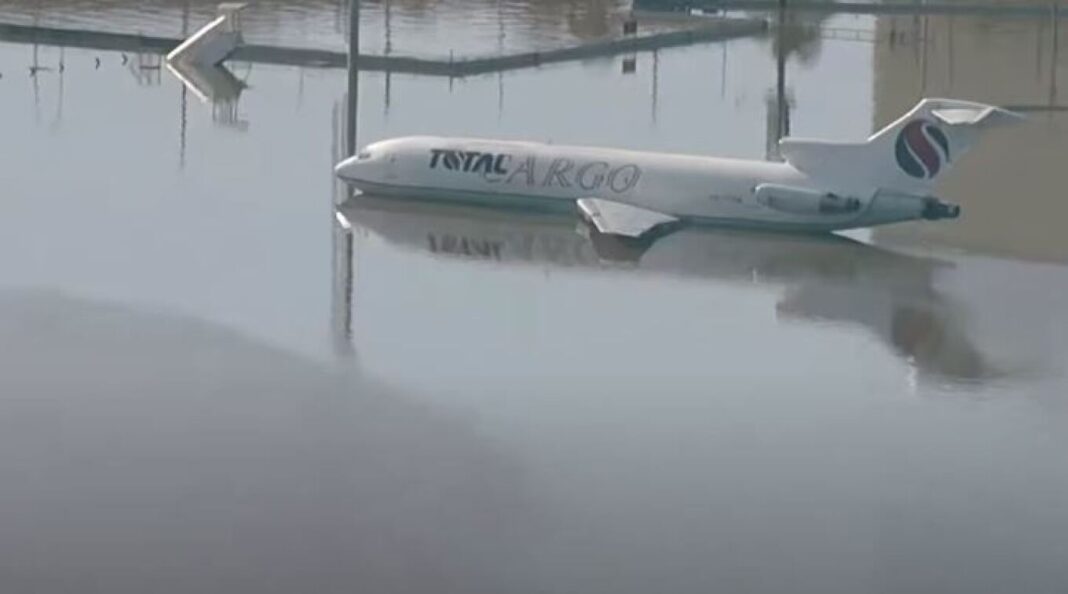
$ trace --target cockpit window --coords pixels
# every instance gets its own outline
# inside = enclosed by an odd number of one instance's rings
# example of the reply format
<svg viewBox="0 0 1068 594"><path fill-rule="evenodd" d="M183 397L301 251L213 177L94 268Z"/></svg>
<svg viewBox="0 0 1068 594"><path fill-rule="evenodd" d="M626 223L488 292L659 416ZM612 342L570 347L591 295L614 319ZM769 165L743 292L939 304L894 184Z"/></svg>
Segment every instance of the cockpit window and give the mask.
<svg viewBox="0 0 1068 594"><path fill-rule="evenodd" d="M370 159L372 155L370 151L365 150L360 152L356 155L358 160L363 160Z"/></svg>

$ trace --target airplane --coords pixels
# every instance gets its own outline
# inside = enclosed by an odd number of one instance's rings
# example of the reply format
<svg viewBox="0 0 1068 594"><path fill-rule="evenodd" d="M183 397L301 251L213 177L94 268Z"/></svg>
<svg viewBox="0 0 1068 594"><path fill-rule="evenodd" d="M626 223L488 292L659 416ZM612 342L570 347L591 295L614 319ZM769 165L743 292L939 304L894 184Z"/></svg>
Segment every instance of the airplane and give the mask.
<svg viewBox="0 0 1068 594"><path fill-rule="evenodd" d="M361 192L384 196L456 202L494 207L519 207L576 212L600 233L630 238L661 235L684 225L697 224L771 230L824 232L921 219L935 220L957 218L961 208L930 195L935 181L975 144L981 133L996 125L1015 122L1023 116L998 107L960 100L925 98L906 114L860 143L849 143L786 137L779 142L785 163L498 140L416 136L377 141L335 166L335 175Z"/></svg>
<svg viewBox="0 0 1068 594"><path fill-rule="evenodd" d="M679 278L751 286L783 288L772 315L784 323L829 323L864 329L917 369L921 376L943 381L980 381L1003 375L975 343L967 326L967 307L937 289L943 277L956 267L951 261L890 251L837 235L767 233L706 227L683 229L663 237L634 240L595 232L577 233L574 219L558 213L520 213L445 203L402 201L370 194L339 204L336 212L360 245L348 247L367 256L380 241L420 256L501 269L535 267L548 271L567 269L640 278ZM353 299L344 297L340 301L349 307ZM352 273L349 266L339 273ZM351 287L352 281L337 285Z"/></svg>

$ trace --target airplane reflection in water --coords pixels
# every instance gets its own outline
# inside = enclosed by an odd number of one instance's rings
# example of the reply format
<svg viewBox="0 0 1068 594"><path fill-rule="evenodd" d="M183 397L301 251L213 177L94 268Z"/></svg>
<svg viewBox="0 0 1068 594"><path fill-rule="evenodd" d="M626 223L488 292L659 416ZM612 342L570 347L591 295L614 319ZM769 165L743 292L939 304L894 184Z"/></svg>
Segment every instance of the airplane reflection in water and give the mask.
<svg viewBox="0 0 1068 594"><path fill-rule="evenodd" d="M393 245L434 257L510 266L579 267L619 273L693 277L740 283L783 285L786 289L775 310L779 321L840 324L865 328L917 369L919 376L951 381L979 381L1001 376L968 337L961 307L934 287L940 271L954 267L951 263L892 252L838 236L787 235L689 228L655 240L635 241L599 234L567 217L396 201L363 195L338 206L339 230L348 232L343 250L360 252L362 240L370 233ZM353 278L336 281L338 307L350 312ZM335 268L339 274L352 274L351 261Z"/></svg>

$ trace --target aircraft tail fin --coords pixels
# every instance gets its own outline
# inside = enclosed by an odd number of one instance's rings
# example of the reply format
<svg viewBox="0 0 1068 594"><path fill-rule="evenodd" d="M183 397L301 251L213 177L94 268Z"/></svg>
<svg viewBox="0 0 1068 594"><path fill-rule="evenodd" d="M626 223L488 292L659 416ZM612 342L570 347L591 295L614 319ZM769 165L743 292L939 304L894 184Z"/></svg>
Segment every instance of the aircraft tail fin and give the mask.
<svg viewBox="0 0 1068 594"><path fill-rule="evenodd" d="M907 113L860 143L845 143L785 138L780 143L782 153L790 164L812 176L831 180L844 178L852 186L865 185L879 189L918 194L929 193L934 184L953 164L976 144L983 132L993 127L1022 120L1022 116L1004 109L979 103L949 99L925 98Z"/></svg>

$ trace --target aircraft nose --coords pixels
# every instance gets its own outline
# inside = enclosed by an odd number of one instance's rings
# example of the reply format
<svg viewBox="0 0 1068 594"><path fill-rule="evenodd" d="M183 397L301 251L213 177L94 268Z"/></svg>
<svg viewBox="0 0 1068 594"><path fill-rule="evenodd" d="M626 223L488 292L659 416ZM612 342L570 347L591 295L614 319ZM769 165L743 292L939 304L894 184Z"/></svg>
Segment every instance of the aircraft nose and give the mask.
<svg viewBox="0 0 1068 594"><path fill-rule="evenodd" d="M343 160L335 166L334 171L337 176L343 179L356 179L360 164L360 160L358 157L354 156Z"/></svg>

